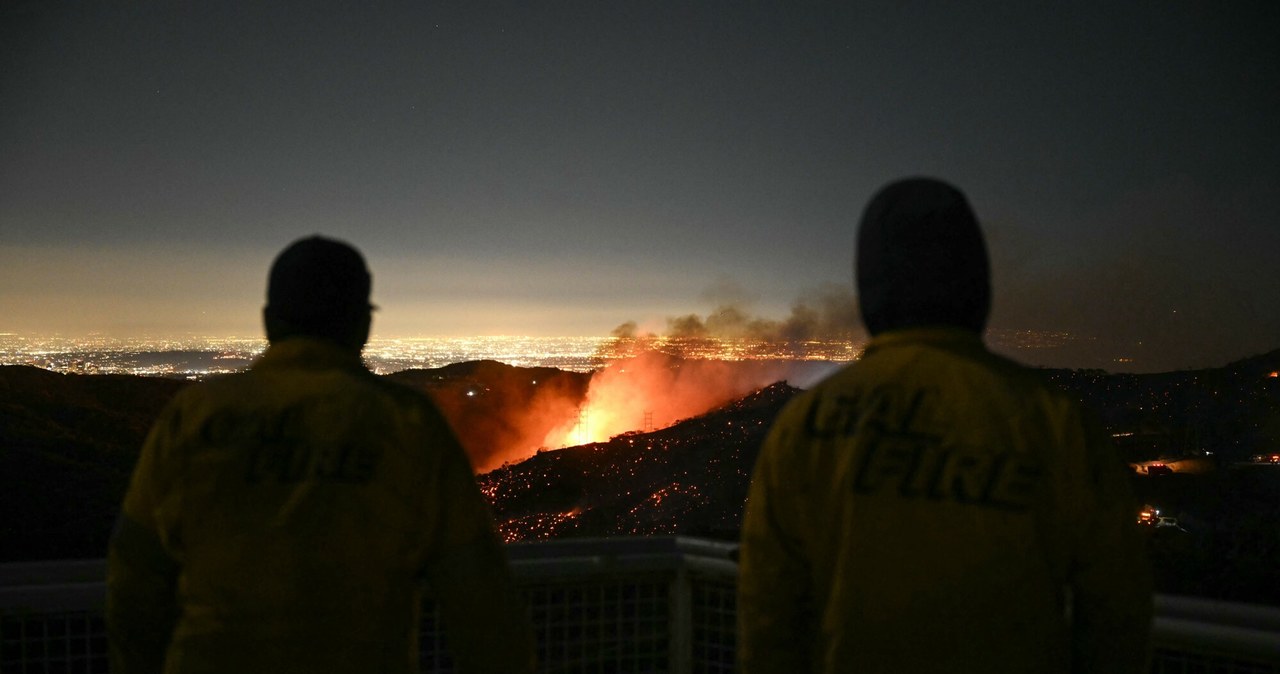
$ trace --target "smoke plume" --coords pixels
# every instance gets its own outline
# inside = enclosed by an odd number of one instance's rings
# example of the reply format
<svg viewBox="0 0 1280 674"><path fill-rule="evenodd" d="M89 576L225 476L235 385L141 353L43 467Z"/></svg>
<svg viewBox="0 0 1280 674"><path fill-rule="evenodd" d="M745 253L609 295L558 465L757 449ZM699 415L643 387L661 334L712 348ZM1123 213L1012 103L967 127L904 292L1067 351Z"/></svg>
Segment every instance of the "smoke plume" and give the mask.
<svg viewBox="0 0 1280 674"><path fill-rule="evenodd" d="M793 358L807 358L806 343L814 342L835 343L841 342L858 343L865 341L866 335L858 311L856 296L848 286L827 284L810 290L794 301L787 317L779 320L753 315L741 300L721 303L705 316L694 313L666 318L667 328L665 335L641 333L635 321L623 322L612 331L613 340L600 355L606 359L632 357L652 349L680 357L702 357L717 350L723 341L737 342L746 351L741 354L747 357L762 357L781 355Z"/></svg>
<svg viewBox="0 0 1280 674"><path fill-rule="evenodd" d="M752 315L740 300L722 303L707 315L689 314L667 318L667 334L641 333L635 320L618 324L600 355L609 365L593 375L586 396L576 414L546 435L545 445L555 447L601 441L623 432L662 428L684 418L695 416L784 378L801 386L810 385L837 367L830 362L816 363L807 359L820 356L815 345L847 344L849 349L864 338L854 295L848 287L831 284L812 290L794 302L788 317L778 320Z"/></svg>
<svg viewBox="0 0 1280 674"><path fill-rule="evenodd" d="M668 318L665 335L642 331L634 320L618 325L598 355L603 366L588 375L545 368L519 368L488 361L454 365L435 371L402 372L391 376L427 390L441 406L479 473L528 458L540 450L604 441L621 433L656 430L698 415L783 379L800 388L812 385L838 367L840 361L856 358L855 344L862 340L854 295L846 288L826 285L796 300L785 319L770 319L751 314L741 302L722 302L708 315L690 314Z"/></svg>

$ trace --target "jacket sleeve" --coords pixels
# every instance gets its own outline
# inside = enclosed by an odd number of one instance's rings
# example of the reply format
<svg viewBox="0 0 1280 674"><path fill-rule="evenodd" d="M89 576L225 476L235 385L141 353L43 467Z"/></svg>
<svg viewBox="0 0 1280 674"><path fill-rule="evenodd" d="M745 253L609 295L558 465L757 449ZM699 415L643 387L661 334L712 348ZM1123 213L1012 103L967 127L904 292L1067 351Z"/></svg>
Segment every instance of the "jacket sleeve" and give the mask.
<svg viewBox="0 0 1280 674"><path fill-rule="evenodd" d="M164 458L167 442L175 425L176 412L170 408L153 428L142 450L109 544L107 590L105 615L112 672L127 674L161 672L177 614L176 585L179 567L162 544L156 517L160 490L171 483L173 476L167 473Z"/></svg>
<svg viewBox="0 0 1280 674"><path fill-rule="evenodd" d="M439 552L428 559L424 570L430 594L436 601L442 617L450 650L461 672L490 672L533 673L536 659L533 633L527 612L514 587L503 547L498 539L487 504L480 493L469 464L461 448L455 446L443 463L437 505L442 511Z"/></svg>
<svg viewBox="0 0 1280 674"><path fill-rule="evenodd" d="M1109 438L1092 419L1086 418L1083 424L1088 464L1085 476L1088 482L1082 499L1081 528L1077 535L1077 551L1071 573L1073 671L1135 674L1146 671L1153 606L1151 573L1136 515L1129 478Z"/></svg>
<svg viewBox="0 0 1280 674"><path fill-rule="evenodd" d="M779 474L783 458L789 453L792 435L782 419L770 432L755 466L746 502L739 561L740 565L737 597L738 653L740 671L748 674L809 671L816 625L810 567L801 551L795 517L783 486L788 482Z"/></svg>

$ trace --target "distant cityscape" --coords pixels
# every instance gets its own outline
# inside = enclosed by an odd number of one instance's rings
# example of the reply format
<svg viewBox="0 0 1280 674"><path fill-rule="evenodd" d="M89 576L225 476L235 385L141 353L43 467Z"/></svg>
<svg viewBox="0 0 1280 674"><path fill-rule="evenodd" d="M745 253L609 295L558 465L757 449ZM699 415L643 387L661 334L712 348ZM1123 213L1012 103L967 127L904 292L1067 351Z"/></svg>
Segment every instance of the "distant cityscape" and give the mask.
<svg viewBox="0 0 1280 674"><path fill-rule="evenodd" d="M82 338L46 337L0 334L0 365L28 365L62 373L93 374L125 374L192 379L244 370L265 350L266 342L263 337L210 337L196 336L168 339L130 340L101 336ZM601 365L600 350L607 338L571 337L496 337L374 339L364 348L364 359L373 372L383 374L418 368L434 368L465 361L492 360L520 366L543 366L581 372L589 371Z"/></svg>
<svg viewBox="0 0 1280 674"><path fill-rule="evenodd" d="M374 373L387 374L409 369L435 368L468 361L491 360L522 367L550 367L577 372L589 372L616 360L650 349L686 358L732 361L755 360L800 360L847 362L858 359L866 340L838 339L773 342L742 338L644 336L638 337L559 337L503 336L373 338L364 350L365 362ZM92 374L130 374L195 380L246 369L267 347L264 337L189 336L176 338L124 339L103 335L81 337L47 336L0 333L0 365L27 365L61 373ZM1015 355L1059 347L1080 338L1063 332L1024 330L989 330L987 338L994 348Z"/></svg>

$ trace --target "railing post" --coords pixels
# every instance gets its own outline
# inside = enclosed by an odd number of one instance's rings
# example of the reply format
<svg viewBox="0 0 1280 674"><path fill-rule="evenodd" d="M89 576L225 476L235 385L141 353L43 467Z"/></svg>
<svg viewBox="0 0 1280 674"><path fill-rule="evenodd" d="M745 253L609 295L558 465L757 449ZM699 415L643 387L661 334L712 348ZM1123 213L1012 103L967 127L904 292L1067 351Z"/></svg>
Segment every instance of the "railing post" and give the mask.
<svg viewBox="0 0 1280 674"><path fill-rule="evenodd" d="M669 645L670 665L669 671L673 674L692 674L692 655L693 621L692 592L690 576L686 566L683 562L677 565L672 581L670 603Z"/></svg>

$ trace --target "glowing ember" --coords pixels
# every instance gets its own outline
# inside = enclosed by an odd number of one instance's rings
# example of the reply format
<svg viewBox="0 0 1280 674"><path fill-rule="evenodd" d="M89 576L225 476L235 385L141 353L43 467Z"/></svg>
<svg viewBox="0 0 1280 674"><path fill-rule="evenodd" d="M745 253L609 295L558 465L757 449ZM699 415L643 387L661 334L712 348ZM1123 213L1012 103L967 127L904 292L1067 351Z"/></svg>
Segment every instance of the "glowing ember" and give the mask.
<svg viewBox="0 0 1280 674"><path fill-rule="evenodd" d="M504 541L508 543L524 540L548 539L554 537L562 527L581 514L581 509L576 507L568 511L559 513L542 513L515 518L502 522L498 526L499 532Z"/></svg>

